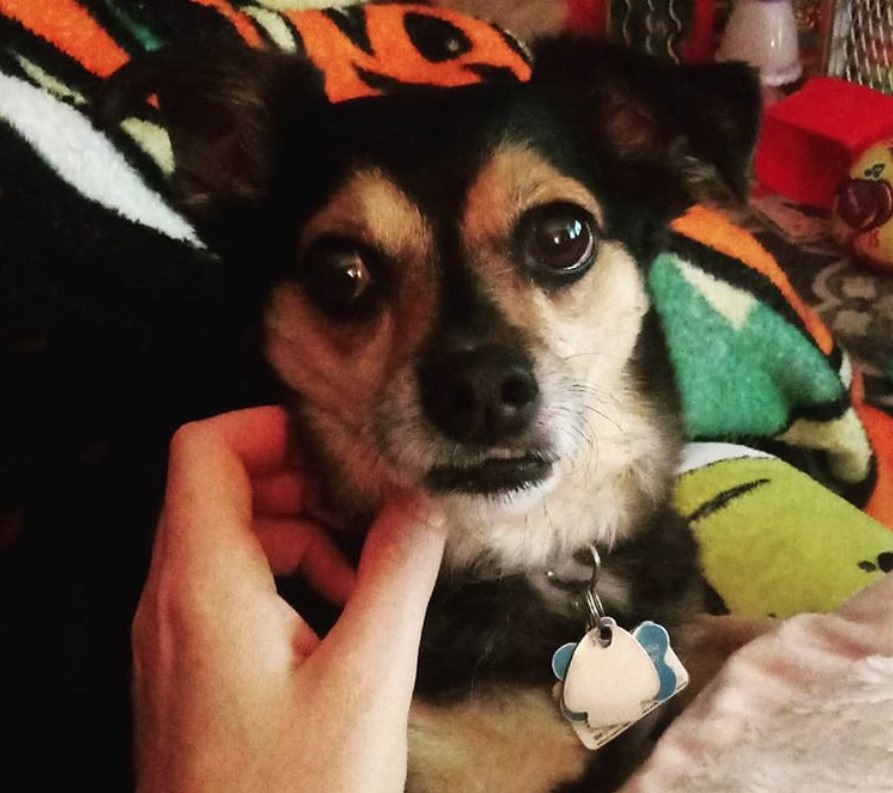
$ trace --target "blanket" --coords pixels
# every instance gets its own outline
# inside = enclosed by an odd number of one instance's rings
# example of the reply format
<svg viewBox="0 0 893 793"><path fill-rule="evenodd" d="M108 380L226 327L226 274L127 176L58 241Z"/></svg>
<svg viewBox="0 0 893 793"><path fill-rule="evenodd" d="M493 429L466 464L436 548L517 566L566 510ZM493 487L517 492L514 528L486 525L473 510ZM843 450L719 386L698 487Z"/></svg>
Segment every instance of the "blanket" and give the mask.
<svg viewBox="0 0 893 793"><path fill-rule="evenodd" d="M662 737L648 763L622 788L621 793L842 793L846 791L884 793L893 789L893 634L889 605L893 592L893 575L889 575L856 595L833 613L800 615L781 623L776 630L750 643L733 656L716 679Z"/></svg>
<svg viewBox="0 0 893 793"><path fill-rule="evenodd" d="M115 608L126 614L138 592L139 575L115 556L123 529L112 507L83 519L92 533L54 532L51 543L31 541L27 528L34 513L64 525L84 502L85 472L102 470L104 498L128 500L134 471L146 474L153 460L126 458L133 436L162 439L154 453L164 455L164 440L180 421L258 398L233 386L257 378L229 326L217 259L168 200L166 182L174 163L165 131L151 104L111 129L99 129L90 118L90 96L105 77L137 53L206 35L236 35L256 46L304 47L298 1L178 0L132 3L115 0L0 0L0 356L9 408L0 419L0 565L8 587L0 606L35 594L34 582L48 567L68 577L77 567L85 580L47 607L53 618L76 619L98 632L110 597L109 565L121 570ZM666 333L682 397L690 448L676 488L676 505L694 526L716 611L746 616L831 612L893 569L893 421L887 409L866 400L862 375L819 318L794 291L782 265L754 238L716 209L699 205L675 221L670 242L651 267L648 286ZM839 676L841 709L870 682L889 683L889 665L882 659ZM790 724L780 716L758 739L801 766L813 758L778 741ZM346 36L369 23L363 8L352 8L316 16ZM11 617L7 657L20 652L18 671L34 662ZM803 734L819 740L827 726L816 698ZM154 410L135 428L133 405L150 393ZM100 686L102 673L91 657L73 659ZM887 710L856 713L883 730ZM42 695L30 690L23 711L39 710ZM58 498L39 504L49 485ZM765 789L788 789L780 776ZM688 719L712 719L703 708Z"/></svg>

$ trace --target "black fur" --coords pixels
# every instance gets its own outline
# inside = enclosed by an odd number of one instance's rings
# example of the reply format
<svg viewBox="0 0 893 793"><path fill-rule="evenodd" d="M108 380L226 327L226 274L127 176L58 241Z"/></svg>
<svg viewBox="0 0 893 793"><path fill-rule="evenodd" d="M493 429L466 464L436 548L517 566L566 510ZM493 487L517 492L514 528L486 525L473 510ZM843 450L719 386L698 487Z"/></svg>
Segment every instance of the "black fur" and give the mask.
<svg viewBox="0 0 893 793"><path fill-rule="evenodd" d="M524 574L484 580L470 573L445 574L435 590L429 609L422 641L417 682L417 694L435 701L450 701L491 685L531 686L550 682L552 654L564 643L578 641L584 635L589 617L580 592L559 595L567 600L561 613L545 602L539 590L532 585L530 576L540 576L546 582L546 570ZM621 544L603 559L603 573L619 577L631 586L631 606L604 599L605 610L621 624L630 628L649 618L666 625L675 625L701 603L694 541L681 518L667 508L651 515L633 541Z"/></svg>

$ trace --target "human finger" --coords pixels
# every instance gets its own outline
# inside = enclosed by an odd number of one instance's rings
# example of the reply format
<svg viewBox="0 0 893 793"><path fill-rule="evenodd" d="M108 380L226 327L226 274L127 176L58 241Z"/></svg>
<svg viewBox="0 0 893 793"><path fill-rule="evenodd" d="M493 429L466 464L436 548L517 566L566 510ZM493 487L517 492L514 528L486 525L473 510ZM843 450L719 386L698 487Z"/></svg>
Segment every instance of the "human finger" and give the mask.
<svg viewBox="0 0 893 793"><path fill-rule="evenodd" d="M279 406L270 405L226 412L195 423L221 438L236 453L249 473L258 474L278 470L287 464L294 453L290 442L288 414Z"/></svg>
<svg viewBox="0 0 893 793"><path fill-rule="evenodd" d="M353 590L356 576L355 570L327 535L324 529L314 522L302 519L269 517L255 517L254 530L265 552L271 568L275 575L299 574L319 593L334 603L344 604Z"/></svg>
<svg viewBox="0 0 893 793"><path fill-rule="evenodd" d="M156 549L168 565L179 564L190 575L202 573L204 580L224 589L233 576L258 575L256 581L268 589L273 586L272 575L262 548L252 531L252 493L250 473L281 468L288 456L288 433L286 416L280 408L255 408L226 414L186 425L178 430L170 444L167 484Z"/></svg>
<svg viewBox="0 0 893 793"><path fill-rule="evenodd" d="M296 515L304 509L307 492L307 482L302 471L292 468L280 470L268 475L254 479L252 483L253 497L253 509L256 514L283 516Z"/></svg>
<svg viewBox="0 0 893 793"><path fill-rule="evenodd" d="M385 507L374 523L364 545L354 590L341 616L319 650L340 656L341 667L359 684L364 680L371 686L404 694L408 700L414 679L421 631L427 606L441 563L446 533L445 517L422 498L415 496L401 496Z"/></svg>

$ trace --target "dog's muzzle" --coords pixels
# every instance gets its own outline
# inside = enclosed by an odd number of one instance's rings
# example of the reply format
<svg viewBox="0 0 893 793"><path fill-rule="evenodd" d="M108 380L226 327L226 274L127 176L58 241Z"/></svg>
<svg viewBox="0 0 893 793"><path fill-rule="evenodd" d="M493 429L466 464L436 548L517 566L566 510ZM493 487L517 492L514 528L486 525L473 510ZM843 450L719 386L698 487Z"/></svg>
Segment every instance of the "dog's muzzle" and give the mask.
<svg viewBox="0 0 893 793"><path fill-rule="evenodd" d="M435 466L427 475L427 484L433 491L490 494L514 491L534 486L549 476L554 462L549 455L523 442L540 409L540 391L530 359L516 348L500 344L489 344L444 354L426 361L419 369L420 392L423 409L431 424L448 439L459 443L468 453L467 460L457 464Z"/></svg>

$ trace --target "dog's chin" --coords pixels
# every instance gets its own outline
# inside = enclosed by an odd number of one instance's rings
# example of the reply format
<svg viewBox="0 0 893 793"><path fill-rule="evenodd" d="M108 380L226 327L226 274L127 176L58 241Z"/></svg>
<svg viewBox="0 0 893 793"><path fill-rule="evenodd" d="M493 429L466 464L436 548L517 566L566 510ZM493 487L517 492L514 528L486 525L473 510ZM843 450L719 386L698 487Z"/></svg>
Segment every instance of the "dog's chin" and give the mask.
<svg viewBox="0 0 893 793"><path fill-rule="evenodd" d="M454 466L436 466L429 471L425 479L425 489L435 498L442 501L454 515L460 515L465 520L488 522L525 513L541 501L556 488L560 478L555 461L539 454L529 453L515 456L494 456L474 464Z"/></svg>

